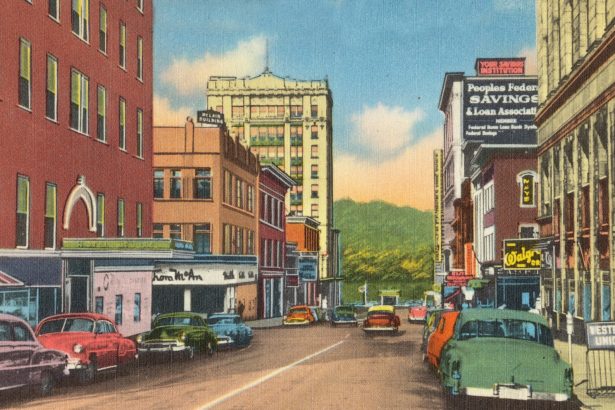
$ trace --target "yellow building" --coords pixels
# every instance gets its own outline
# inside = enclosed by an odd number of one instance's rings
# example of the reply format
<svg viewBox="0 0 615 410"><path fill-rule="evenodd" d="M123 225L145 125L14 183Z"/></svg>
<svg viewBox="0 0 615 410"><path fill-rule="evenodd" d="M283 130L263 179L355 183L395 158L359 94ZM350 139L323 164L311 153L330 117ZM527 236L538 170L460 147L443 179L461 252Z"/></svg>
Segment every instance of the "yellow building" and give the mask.
<svg viewBox="0 0 615 410"><path fill-rule="evenodd" d="M278 77L266 69L261 75L250 78L211 76L207 86L207 107L223 113L230 132L259 155L262 164L274 164L291 176L298 183L286 196L287 212L312 217L320 221L320 279L334 276L333 267L335 262L331 260L333 195L332 178L332 97L327 80L301 81Z"/></svg>
<svg viewBox="0 0 615 410"><path fill-rule="evenodd" d="M575 318L575 325L594 320L613 320L615 316L615 261L613 252L615 241L611 225L615 215L614 194L615 190L615 0L538 0L537 5L537 44L539 79L539 110L535 118L538 129L540 187L538 220L542 235L551 255L543 261L551 268L542 278L542 306L560 328L565 314L570 311Z"/></svg>

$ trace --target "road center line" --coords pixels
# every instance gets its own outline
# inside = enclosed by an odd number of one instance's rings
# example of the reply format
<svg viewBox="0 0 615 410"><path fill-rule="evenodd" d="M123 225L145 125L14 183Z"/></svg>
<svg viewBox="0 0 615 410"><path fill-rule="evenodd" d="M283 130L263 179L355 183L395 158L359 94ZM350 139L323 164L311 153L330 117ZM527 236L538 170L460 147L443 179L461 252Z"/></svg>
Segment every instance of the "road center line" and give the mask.
<svg viewBox="0 0 615 410"><path fill-rule="evenodd" d="M263 383L276 376L302 363L328 351L342 344L346 340L342 340L321 350L307 356L286 366L277 369L268 374L253 381L220 397L200 407L199 410L203 410L210 409L217 405L258 385Z"/></svg>

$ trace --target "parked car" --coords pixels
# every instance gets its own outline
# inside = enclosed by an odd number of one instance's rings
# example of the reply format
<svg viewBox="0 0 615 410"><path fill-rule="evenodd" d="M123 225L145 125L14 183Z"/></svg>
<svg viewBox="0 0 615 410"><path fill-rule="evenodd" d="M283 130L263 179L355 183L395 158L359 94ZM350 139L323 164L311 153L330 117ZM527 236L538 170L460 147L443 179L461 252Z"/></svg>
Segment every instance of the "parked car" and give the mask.
<svg viewBox="0 0 615 410"><path fill-rule="evenodd" d="M227 313L214 313L207 318L207 322L216 334L217 338L218 347L229 346L244 346L249 345L253 337L253 332L251 328L245 324L239 315Z"/></svg>
<svg viewBox="0 0 615 410"><path fill-rule="evenodd" d="M99 371L116 370L122 366L128 365L136 359L136 347L133 341L124 337L119 333L113 320L101 314L89 313L69 313L51 316L44 319L37 325L35 333L42 345L48 348L59 350L68 354L68 369L71 374L76 374L81 384L87 384L94 381Z"/></svg>
<svg viewBox="0 0 615 410"><path fill-rule="evenodd" d="M424 299L420 305L411 306L408 311L408 321L411 323L424 323L429 309L437 308L441 302L441 297L440 293L433 291L424 291Z"/></svg>
<svg viewBox="0 0 615 410"><path fill-rule="evenodd" d="M38 342L30 326L23 320L15 316L7 314L0 314L0 390L4 390L31 385L36 386L42 394L49 394L57 381L64 375L68 375L67 364L67 355L63 352L47 349Z"/></svg>
<svg viewBox="0 0 615 410"><path fill-rule="evenodd" d="M571 366L563 361L553 346L552 334L545 319L533 313L502 309L469 308L459 313L452 339L445 346L441 356L439 369L442 386L453 395L481 396L504 399L566 401L572 397L573 377Z"/></svg>
<svg viewBox="0 0 615 410"><path fill-rule="evenodd" d="M137 337L139 357L145 361L153 355L158 356L168 354L172 357L177 353L188 359L193 359L196 352L205 352L211 356L217 349L217 337L215 333L207 324L204 318L199 313L186 312L165 313L156 317L152 325L152 330L142 334Z"/></svg>
<svg viewBox="0 0 615 410"><path fill-rule="evenodd" d="M317 319L315 318L317 317L309 306L305 305L297 305L289 308L289 312L283 319L283 324L288 326L301 325L309 325L315 323Z"/></svg>
<svg viewBox="0 0 615 410"><path fill-rule="evenodd" d="M427 360L427 348L428 340L431 335L436 329L439 323L439 321L443 313L446 312L451 311L451 309L435 308L428 311L423 329L422 340L420 349L423 354L423 360Z"/></svg>
<svg viewBox="0 0 615 410"><path fill-rule="evenodd" d="M384 305L379 305L368 308L367 316L363 323L363 330L366 332L397 332L400 325L400 318L396 315L394 306Z"/></svg>
<svg viewBox="0 0 615 410"><path fill-rule="evenodd" d="M358 323L355 306L351 305L340 305L333 308L331 322L332 326L347 324L357 326Z"/></svg>
<svg viewBox="0 0 615 410"><path fill-rule="evenodd" d="M444 347L452 337L456 321L459 315L459 311L443 311L439 316L439 318L437 326L428 339L426 357L429 363L436 368L438 368L442 351Z"/></svg>

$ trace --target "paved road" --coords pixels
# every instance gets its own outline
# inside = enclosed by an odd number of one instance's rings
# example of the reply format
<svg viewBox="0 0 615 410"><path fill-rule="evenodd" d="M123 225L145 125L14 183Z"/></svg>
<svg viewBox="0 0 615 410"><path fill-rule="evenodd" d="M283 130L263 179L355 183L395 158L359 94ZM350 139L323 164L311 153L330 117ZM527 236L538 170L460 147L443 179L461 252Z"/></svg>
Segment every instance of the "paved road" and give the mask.
<svg viewBox="0 0 615 410"><path fill-rule="evenodd" d="M333 328L327 325L318 325L308 328L281 328L256 330L252 346L238 351L222 352L211 358L202 357L190 362L160 363L134 367L123 375L110 374L90 386L77 386L64 382L50 398L30 397L27 391L0 395L0 408L92 409L109 408L126 410L147 409L422 409L444 409L445 405L434 372L423 363L419 349L421 326L404 323L398 336L366 336L361 329L343 327ZM493 403L474 403L468 408L493 409ZM504 408L511 408L509 402Z"/></svg>

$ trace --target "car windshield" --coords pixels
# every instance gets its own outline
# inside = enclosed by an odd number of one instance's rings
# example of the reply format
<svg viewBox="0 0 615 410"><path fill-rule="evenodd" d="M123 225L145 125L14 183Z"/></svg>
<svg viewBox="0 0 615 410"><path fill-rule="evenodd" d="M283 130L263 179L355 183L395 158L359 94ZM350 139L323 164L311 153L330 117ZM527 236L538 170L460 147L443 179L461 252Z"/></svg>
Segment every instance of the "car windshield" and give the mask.
<svg viewBox="0 0 615 410"><path fill-rule="evenodd" d="M156 327L161 326L198 326L200 325L199 321L195 318L189 317L163 317L156 320L155 325Z"/></svg>
<svg viewBox="0 0 615 410"><path fill-rule="evenodd" d="M207 318L209 319L207 321L209 325L222 324L232 324L236 323L235 319L231 317L215 317L211 318Z"/></svg>
<svg viewBox="0 0 615 410"><path fill-rule="evenodd" d="M352 308L348 307L341 307L339 308L335 308L335 312L339 314L353 314L354 312L354 310Z"/></svg>
<svg viewBox="0 0 615 410"><path fill-rule="evenodd" d="M458 335L458 340L465 340L473 338L493 337L502 338L507 338L530 341L542 344L548 346L553 346L553 340L551 332L546 326L533 322L514 319L501 319L497 320L475 320L467 322L462 325Z"/></svg>
<svg viewBox="0 0 615 410"><path fill-rule="evenodd" d="M79 318L64 318L60 319L52 320L43 323L39 331L39 334L44 334L66 332L92 332L94 325L94 321L89 319Z"/></svg>
<svg viewBox="0 0 615 410"><path fill-rule="evenodd" d="M307 313L308 311L308 309L306 308L291 308L289 313L291 314L298 313Z"/></svg>

